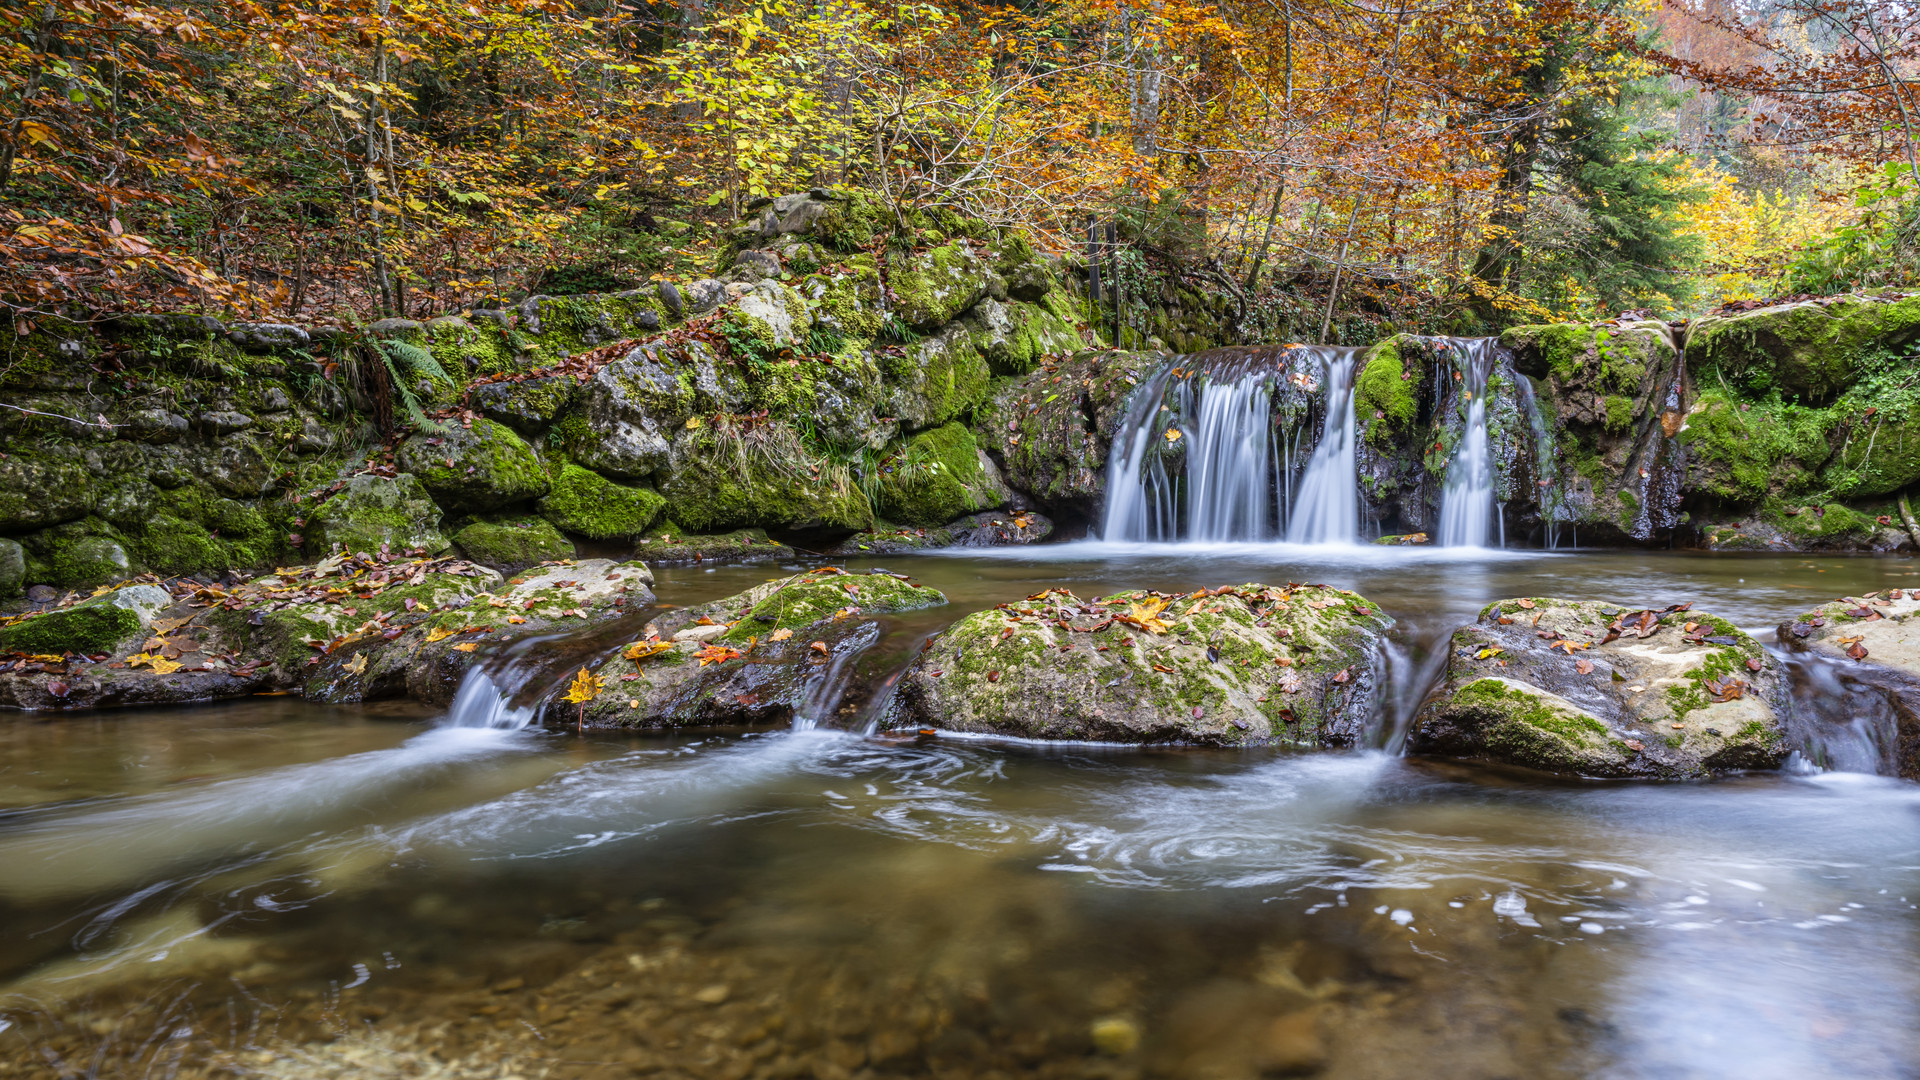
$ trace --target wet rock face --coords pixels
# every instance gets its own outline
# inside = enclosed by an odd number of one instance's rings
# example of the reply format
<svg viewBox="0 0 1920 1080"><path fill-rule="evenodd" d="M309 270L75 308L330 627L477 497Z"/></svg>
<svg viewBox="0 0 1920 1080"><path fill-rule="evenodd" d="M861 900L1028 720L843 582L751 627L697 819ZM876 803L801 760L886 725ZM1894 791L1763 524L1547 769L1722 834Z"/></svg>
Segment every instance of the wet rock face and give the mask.
<svg viewBox="0 0 1920 1080"><path fill-rule="evenodd" d="M886 724L1031 738L1215 745L1353 746L1364 740L1373 704L1380 648L1392 620L1359 595L1327 586L1247 586L1169 595L1135 591L1084 601L1061 589L970 616L937 637L900 679Z"/></svg>
<svg viewBox="0 0 1920 1080"><path fill-rule="evenodd" d="M534 499L550 491L551 483L537 455L517 434L503 425L481 418L470 425L446 424L441 432L419 432L410 437L396 456L400 468L414 475L437 503L449 510L479 512L494 510Z"/></svg>
<svg viewBox="0 0 1920 1080"><path fill-rule="evenodd" d="M440 510L414 475L403 473L389 478L363 473L349 478L344 486L308 514L303 537L308 551L321 555L339 551L372 554L384 549L401 553L418 550L435 555L449 548L449 541L439 530Z"/></svg>
<svg viewBox="0 0 1920 1080"><path fill-rule="evenodd" d="M1533 598L1503 601L1487 606L1477 622L1452 634L1443 685L1416 717L1408 745L1416 753L1494 761L1568 775L1684 779L1734 770L1776 768L1785 758L1790 702L1783 670L1758 641L1725 621L1704 612L1639 610L1605 603Z"/></svg>
<svg viewBox="0 0 1920 1080"><path fill-rule="evenodd" d="M1083 352L1047 363L1024 377L1001 381L976 414L975 430L981 444L998 464L1006 483L1051 517L1074 522L1095 519L1103 499L1109 450L1132 394L1172 358L1162 352Z"/></svg>
<svg viewBox="0 0 1920 1080"><path fill-rule="evenodd" d="M1039 512L1002 510L969 515L935 528L897 527L856 534L822 553L837 557L877 556L951 547L980 547L1037 543L1053 533L1053 523Z"/></svg>
<svg viewBox="0 0 1920 1080"><path fill-rule="evenodd" d="M1878 688L1886 694L1895 718L1894 768L1903 778L1920 778L1920 618L1920 598L1911 590L1892 590L1836 600L1779 625L1777 639L1787 651L1820 658L1851 679Z"/></svg>
<svg viewBox="0 0 1920 1080"><path fill-rule="evenodd" d="M549 701L548 717L557 724L571 720L597 726L664 727L790 723L797 716L818 720L836 705L851 663L881 640L886 629L879 617L945 605L943 594L889 573L847 574L830 567L768 582L730 598L664 614L655 621L656 634L619 652L595 673L604 685L582 710L563 701Z"/></svg>

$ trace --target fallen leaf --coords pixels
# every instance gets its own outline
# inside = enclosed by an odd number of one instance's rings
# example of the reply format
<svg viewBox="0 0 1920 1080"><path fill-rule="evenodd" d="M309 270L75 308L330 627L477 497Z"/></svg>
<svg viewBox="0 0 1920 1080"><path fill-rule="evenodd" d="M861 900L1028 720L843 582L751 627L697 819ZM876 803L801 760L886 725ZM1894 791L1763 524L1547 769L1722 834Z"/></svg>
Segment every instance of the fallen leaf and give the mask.
<svg viewBox="0 0 1920 1080"><path fill-rule="evenodd" d="M1590 661L1583 658L1576 661L1576 671L1580 674L1590 674L1594 669L1594 664Z"/></svg>
<svg viewBox="0 0 1920 1080"><path fill-rule="evenodd" d="M437 627L429 631L425 639L427 643L435 643L444 640L453 636L455 632L451 629L442 627Z"/></svg>
<svg viewBox="0 0 1920 1080"><path fill-rule="evenodd" d="M1536 605L1532 600L1523 598L1517 601L1519 607L1526 609L1534 609Z"/></svg>
<svg viewBox="0 0 1920 1080"><path fill-rule="evenodd" d="M823 641L815 641L810 644L809 648L823 656L827 655L829 651L827 644Z"/></svg>
<svg viewBox="0 0 1920 1080"><path fill-rule="evenodd" d="M1628 748L1637 752L1644 751L1644 745L1638 740L1625 740L1625 744Z"/></svg>
<svg viewBox="0 0 1920 1080"><path fill-rule="evenodd" d="M987 678L989 682L998 682L1001 676L1001 672L997 670L992 670L987 673Z"/></svg>
<svg viewBox="0 0 1920 1080"><path fill-rule="evenodd" d="M1344 668L1334 674L1331 679L1334 683L1343 684L1350 680L1349 669Z"/></svg>
<svg viewBox="0 0 1920 1080"><path fill-rule="evenodd" d="M1857 661L1864 660L1868 655L1868 650L1860 643L1857 641L1847 647L1846 653L1849 657Z"/></svg>
<svg viewBox="0 0 1920 1080"><path fill-rule="evenodd" d="M702 667L711 664L717 664L740 658L743 654L739 651L731 648L714 644L709 644L695 654Z"/></svg>
<svg viewBox="0 0 1920 1080"><path fill-rule="evenodd" d="M1756 672L1762 670L1763 665L1761 660L1757 658L1747 658L1746 665L1749 670Z"/></svg>
<svg viewBox="0 0 1920 1080"><path fill-rule="evenodd" d="M368 664L368 656L363 652L342 665L342 669L350 674L359 675L364 673Z"/></svg>
<svg viewBox="0 0 1920 1080"><path fill-rule="evenodd" d="M768 640L772 642L781 642L790 639L793 635L793 630L786 628L781 628L776 630L768 636Z"/></svg>
<svg viewBox="0 0 1920 1080"><path fill-rule="evenodd" d="M470 642L456 644L453 648L458 651L469 652L475 651L478 647L478 643Z"/></svg>
<svg viewBox="0 0 1920 1080"><path fill-rule="evenodd" d="M604 679L584 667L577 672L569 686L563 700L568 703L583 704L592 700L604 687Z"/></svg>
<svg viewBox="0 0 1920 1080"><path fill-rule="evenodd" d="M637 642L627 647L621 654L625 659L636 662L671 650L673 646L668 642L655 639L649 641Z"/></svg>
<svg viewBox="0 0 1920 1080"><path fill-rule="evenodd" d="M180 669L181 665L177 662L168 659L163 656L151 658L149 666L158 674L170 674Z"/></svg>
<svg viewBox="0 0 1920 1080"><path fill-rule="evenodd" d="M1496 656L1505 650L1502 646L1492 645L1479 650L1476 654L1476 659L1487 659Z"/></svg>

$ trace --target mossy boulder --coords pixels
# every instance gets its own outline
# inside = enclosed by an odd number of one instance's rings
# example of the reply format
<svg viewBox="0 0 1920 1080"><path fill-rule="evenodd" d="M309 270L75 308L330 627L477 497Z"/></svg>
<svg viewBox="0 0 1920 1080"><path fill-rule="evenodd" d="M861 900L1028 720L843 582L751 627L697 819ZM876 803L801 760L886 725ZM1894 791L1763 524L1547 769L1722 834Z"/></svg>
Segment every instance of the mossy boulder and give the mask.
<svg viewBox="0 0 1920 1080"><path fill-rule="evenodd" d="M30 584L49 584L62 587L101 585L129 578L135 571L132 558L117 535L100 535L93 531L112 532L96 519L89 519L27 538L27 575Z"/></svg>
<svg viewBox="0 0 1920 1080"><path fill-rule="evenodd" d="M1180 595L1130 591L1086 602L1061 589L967 617L936 638L900 678L887 722L891 727L925 727L1030 738L1217 745L1353 746L1364 737L1378 684L1380 651L1392 620L1363 597L1327 585L1274 587L1252 584Z"/></svg>
<svg viewBox="0 0 1920 1080"><path fill-rule="evenodd" d="M154 614L173 602L165 589L154 585L133 585L70 606L32 614L0 628L0 653L59 656L68 652L78 656L111 655L151 627Z"/></svg>
<svg viewBox="0 0 1920 1080"><path fill-rule="evenodd" d="M965 515L1005 505L1009 493L993 465L964 426L952 422L908 439L898 452L882 463L877 510L885 519L911 526L927 527L944 525Z"/></svg>
<svg viewBox="0 0 1920 1080"><path fill-rule="evenodd" d="M986 361L975 347L965 326L956 324L903 347L883 351L876 361L887 382L886 409L910 430L941 425L966 414L986 399L992 377Z"/></svg>
<svg viewBox="0 0 1920 1080"><path fill-rule="evenodd" d="M474 409L489 419L506 425L531 438L547 431L566 409L582 396L582 384L571 375L556 375L527 379L481 383L468 388L467 398Z"/></svg>
<svg viewBox="0 0 1920 1080"><path fill-rule="evenodd" d="M16 541L0 538L0 599L6 599L22 595L26 586L27 562L24 548Z"/></svg>
<svg viewBox="0 0 1920 1080"><path fill-rule="evenodd" d="M1402 362L1401 339L1397 337L1369 348L1354 385L1354 404L1356 419L1368 444L1377 448L1389 446L1394 440L1407 434L1418 419L1419 405L1417 394L1421 382L1422 370Z"/></svg>
<svg viewBox="0 0 1920 1080"><path fill-rule="evenodd" d="M877 265L871 256L862 254L849 259L844 266L808 275L795 289L809 306L815 323L822 330L845 339L871 341L879 337L886 318L885 302Z"/></svg>
<svg viewBox="0 0 1920 1080"><path fill-rule="evenodd" d="M763 529L743 529L717 534L690 533L672 521L660 521L647 533L635 541L634 556L654 564L674 565L706 562L763 561L793 558L797 554L793 548L771 539Z"/></svg>
<svg viewBox="0 0 1920 1080"><path fill-rule="evenodd" d="M680 432L674 440L672 472L661 486L670 519L695 532L710 533L753 527L842 535L870 527L874 519L870 504L850 475L819 462L798 441L792 430L773 425L753 431L725 430L704 426Z"/></svg>
<svg viewBox="0 0 1920 1080"><path fill-rule="evenodd" d="M891 616L944 605L945 595L888 573L850 574L828 567L764 583L736 596L661 615L653 626L660 644L619 651L596 671L606 685L584 710L585 723L600 726L645 727L788 724L794 721L829 722L882 682L883 668L861 669L857 661L889 637ZM570 721L580 712L568 705L549 704L549 715Z"/></svg>
<svg viewBox="0 0 1920 1080"><path fill-rule="evenodd" d="M16 449L0 462L0 532L12 533L54 525L84 517L92 507L94 482L86 467L81 462L31 456Z"/></svg>
<svg viewBox="0 0 1920 1080"><path fill-rule="evenodd" d="M1896 349L1920 339L1920 297L1889 300L1857 296L1839 296L1772 306L1735 314L1711 316L1693 321L1687 330L1686 359L1698 378L1713 371L1747 396L1761 397L1776 389L1809 405L1832 401L1858 377L1857 362L1863 353L1875 348Z"/></svg>
<svg viewBox="0 0 1920 1080"><path fill-rule="evenodd" d="M658 519L667 499L650 489L617 484L587 469L569 464L554 478L552 491L539 501L539 511L546 519L565 532L597 540L639 537Z"/></svg>
<svg viewBox="0 0 1920 1080"><path fill-rule="evenodd" d="M303 535L307 551L321 553L344 551L372 554L384 549L399 553L419 551L432 555L445 551L451 544L440 530L441 510L415 475L407 473L386 477L362 473L349 478L345 486L307 514Z"/></svg>
<svg viewBox="0 0 1920 1080"><path fill-rule="evenodd" d="M579 411L579 431L571 432L567 419L556 425L556 435L566 435L572 457L577 463L619 480L642 481L671 464L671 440L690 418L740 410L747 401L747 389L738 371L702 342L660 342L634 349L623 358L603 366L589 383Z"/></svg>
<svg viewBox="0 0 1920 1080"><path fill-rule="evenodd" d="M521 437L505 426L490 420L476 419L468 426L447 423L439 433L417 432L402 445L396 459L401 470L414 475L438 504L450 511L476 513L495 510L535 499L551 490L549 478L539 458Z"/></svg>
<svg viewBox="0 0 1920 1080"><path fill-rule="evenodd" d="M1568 775L1686 779L1736 770L1776 768L1784 761L1790 700L1783 669L1756 639L1712 614L1682 610L1637 609L1599 602L1528 598L1488 604L1476 622L1450 637L1444 683L1414 721L1408 748L1416 753L1486 760Z"/></svg>
<svg viewBox="0 0 1920 1080"><path fill-rule="evenodd" d="M574 558L574 546L546 519L531 515L472 522L454 535L453 542L470 561L505 574L511 574L540 563Z"/></svg>
<svg viewBox="0 0 1920 1080"><path fill-rule="evenodd" d="M1084 339L1074 323L1043 306L1016 301L1005 303L987 297L980 301L962 320L972 346L985 360L993 375L1023 375L1031 371L1046 356L1068 354L1084 347Z"/></svg>
<svg viewBox="0 0 1920 1080"><path fill-rule="evenodd" d="M831 557L858 558L957 547L986 547L1037 543L1051 534L1054 527L1050 519L1034 511L993 511L965 516L937 527L913 527L882 523L871 531L856 534L821 552Z"/></svg>
<svg viewBox="0 0 1920 1080"><path fill-rule="evenodd" d="M906 255L896 255L890 263L888 281L893 297L893 309L897 319L910 326L932 329L953 320L991 292L1004 293L1005 284L991 267L982 260L965 244L957 242Z"/></svg>

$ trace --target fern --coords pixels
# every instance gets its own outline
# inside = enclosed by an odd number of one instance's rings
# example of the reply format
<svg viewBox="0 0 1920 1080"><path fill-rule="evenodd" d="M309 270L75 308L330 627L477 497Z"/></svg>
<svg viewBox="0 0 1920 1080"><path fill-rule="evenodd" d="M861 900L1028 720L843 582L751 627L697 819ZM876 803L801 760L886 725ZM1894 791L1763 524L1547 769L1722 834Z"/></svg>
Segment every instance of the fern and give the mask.
<svg viewBox="0 0 1920 1080"><path fill-rule="evenodd" d="M419 429L438 433L444 431L443 426L427 417L417 396L409 384L412 379L423 378L451 382L450 376L427 349L413 343L390 339L374 339L375 350L387 368L390 385L398 394L405 408L409 423Z"/></svg>

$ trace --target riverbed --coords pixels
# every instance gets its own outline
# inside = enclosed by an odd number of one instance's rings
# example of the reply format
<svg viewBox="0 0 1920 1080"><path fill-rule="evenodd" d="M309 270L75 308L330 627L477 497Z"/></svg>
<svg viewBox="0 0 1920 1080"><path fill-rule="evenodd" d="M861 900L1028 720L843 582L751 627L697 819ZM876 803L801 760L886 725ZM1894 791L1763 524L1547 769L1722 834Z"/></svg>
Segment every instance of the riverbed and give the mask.
<svg viewBox="0 0 1920 1080"><path fill-rule="evenodd" d="M867 663L881 688L803 730L655 734L456 728L414 706L331 708L277 696L187 710L0 719L0 1075L27 1077L1174 1077L1907 1077L1919 1074L1920 787L1873 774L1872 732L1826 724L1785 772L1690 784L1583 783L1400 756L1397 736L1433 673L1434 645L1495 598L1547 595L1659 607L1688 601L1766 637L1778 621L1837 596L1917 583L1912 559L1621 552L1065 544L852 561L905 573L948 594L949 607L897 617ZM1349 754L1055 746L866 731L884 698L884 672L955 617L1045 589L1191 588L1245 582L1321 581L1360 591L1397 619L1388 693L1369 746ZM661 602L692 604L734 593L801 564L658 568Z"/></svg>

